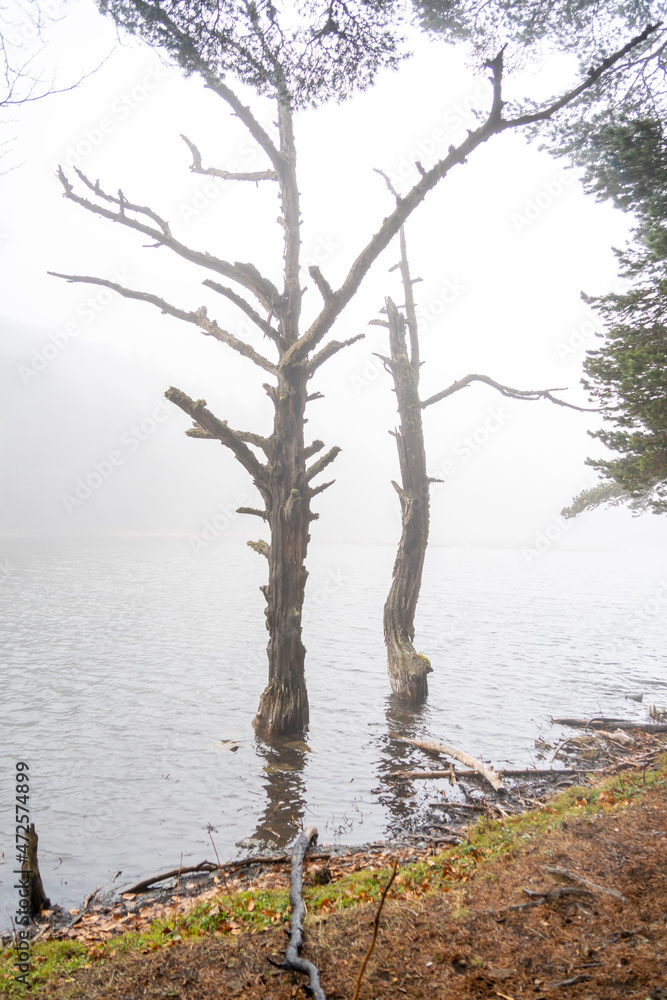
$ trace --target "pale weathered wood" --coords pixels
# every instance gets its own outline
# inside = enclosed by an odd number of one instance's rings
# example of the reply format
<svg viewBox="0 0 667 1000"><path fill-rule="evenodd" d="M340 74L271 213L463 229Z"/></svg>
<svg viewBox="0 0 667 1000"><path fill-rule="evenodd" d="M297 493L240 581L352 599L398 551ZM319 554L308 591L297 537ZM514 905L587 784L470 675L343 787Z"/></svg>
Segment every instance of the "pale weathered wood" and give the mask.
<svg viewBox="0 0 667 1000"><path fill-rule="evenodd" d="M390 733L392 738L428 751L447 755L453 757L482 775L492 786L495 790L501 793L506 792L501 776L491 767L450 744L433 740L418 740L399 737Z"/></svg>
<svg viewBox="0 0 667 1000"><path fill-rule="evenodd" d="M453 774L451 770L438 770L434 771L422 770L399 770L388 773L387 778L404 778L412 780L419 780L444 778L448 779L455 778L469 778L481 776L478 771L470 770L463 771L454 769ZM531 768L529 769L504 769L496 772L504 778L511 777L529 777L558 776L569 775L576 777L581 774L594 773L592 769L537 769Z"/></svg>

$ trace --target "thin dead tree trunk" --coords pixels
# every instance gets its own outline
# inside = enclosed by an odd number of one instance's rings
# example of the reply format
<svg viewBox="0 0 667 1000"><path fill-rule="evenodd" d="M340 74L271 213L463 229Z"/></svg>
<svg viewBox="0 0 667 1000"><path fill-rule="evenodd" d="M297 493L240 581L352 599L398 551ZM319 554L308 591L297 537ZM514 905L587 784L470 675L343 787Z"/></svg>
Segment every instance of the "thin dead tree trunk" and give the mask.
<svg viewBox="0 0 667 1000"><path fill-rule="evenodd" d="M428 693L427 675L432 669L429 660L414 649L414 620L420 591L429 530L429 490L419 389L419 358L415 327L401 315L391 299L386 299L386 309L389 328L390 358L386 361L393 379L401 425L393 433L396 439L402 483L391 482L400 498L402 530L393 572L391 588L384 609L384 630L389 678L394 694L407 701L418 702L425 700ZM410 307L411 289L409 278L405 286L408 317L415 309ZM407 353L406 324L410 329L411 352Z"/></svg>
<svg viewBox="0 0 667 1000"><path fill-rule="evenodd" d="M546 399L555 404L578 410L583 409L551 395L558 389L534 390L519 390L499 383L485 375L471 374L425 400L420 399L419 385L421 364L416 309L413 286L419 279L412 279L408 262L405 231L400 227L400 261L395 267L400 270L405 300L403 316L390 297L385 302L386 320L373 320L374 324L388 327L390 356L378 355L392 378L400 421L400 427L391 433L396 440L402 484L391 481L400 499L402 530L383 618L389 680L393 693L403 700L412 704L423 702L428 696L428 673L433 671L430 660L414 648L415 629L414 623L429 536L430 484L434 480L428 476L423 429L422 410L477 381L487 384L509 398L528 400ZM400 199L387 176L379 172L400 204Z"/></svg>

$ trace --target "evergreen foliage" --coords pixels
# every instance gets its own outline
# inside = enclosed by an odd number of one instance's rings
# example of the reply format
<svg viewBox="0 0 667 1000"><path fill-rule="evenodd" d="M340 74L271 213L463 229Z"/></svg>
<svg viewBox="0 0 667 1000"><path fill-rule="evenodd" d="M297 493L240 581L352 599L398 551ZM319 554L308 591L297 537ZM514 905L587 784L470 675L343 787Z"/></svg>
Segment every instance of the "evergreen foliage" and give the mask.
<svg viewBox="0 0 667 1000"><path fill-rule="evenodd" d="M399 0L305 0L295 5L263 0L97 0L99 9L113 18L117 25L155 47L164 50L188 75L198 71L206 80L223 80L228 72L260 94L278 95L293 108L312 106L332 99L343 100L355 90L363 90L372 84L379 69L396 67L403 57L397 25L400 21Z"/></svg>

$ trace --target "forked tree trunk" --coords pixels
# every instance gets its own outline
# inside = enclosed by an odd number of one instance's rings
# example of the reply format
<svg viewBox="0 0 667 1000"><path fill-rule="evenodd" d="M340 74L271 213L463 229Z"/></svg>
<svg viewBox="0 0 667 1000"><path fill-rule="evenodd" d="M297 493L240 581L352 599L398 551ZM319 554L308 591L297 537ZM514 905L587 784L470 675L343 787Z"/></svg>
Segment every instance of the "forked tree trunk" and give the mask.
<svg viewBox="0 0 667 1000"><path fill-rule="evenodd" d="M393 571L392 585L384 608L384 634L387 651L388 672L393 692L402 699L414 702L422 702L428 695L427 675L432 670L429 660L414 649L414 621L420 590L429 529L429 490L419 394L419 359L413 336L413 349L409 358L406 337L406 321L389 298L387 304L391 358L390 369L394 382L401 425L395 433L402 481L401 486L394 482L401 504L402 532Z"/></svg>

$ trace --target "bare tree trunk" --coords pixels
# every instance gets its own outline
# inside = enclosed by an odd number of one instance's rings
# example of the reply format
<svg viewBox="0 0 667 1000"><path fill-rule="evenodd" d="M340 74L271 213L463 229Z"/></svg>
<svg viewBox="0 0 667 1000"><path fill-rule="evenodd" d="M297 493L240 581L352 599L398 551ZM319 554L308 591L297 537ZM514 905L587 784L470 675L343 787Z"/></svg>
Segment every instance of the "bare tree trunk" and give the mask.
<svg viewBox="0 0 667 1000"><path fill-rule="evenodd" d="M304 414L306 402L306 378L300 368L280 371L278 389L273 391L276 412L269 459L269 483L270 501L267 512L271 535L268 586L262 588L267 602L266 623L270 636L268 645L269 675L253 724L258 731L269 734L302 731L309 723L309 709L304 670L305 650L302 640L302 613L307 575L305 561L309 539L310 509L310 490L306 478L304 436Z"/></svg>
<svg viewBox="0 0 667 1000"><path fill-rule="evenodd" d="M402 699L414 702L424 701L428 693L427 675L432 670L429 660L414 649L414 621L420 590L429 529L429 489L419 393L419 359L414 347L410 358L406 340L406 321L389 298L387 304L391 360L389 365L394 382L400 418L400 427L395 433L401 473L401 486L394 482L401 504L402 532L393 571L392 585L384 608L384 634L387 651L388 672L393 692Z"/></svg>

